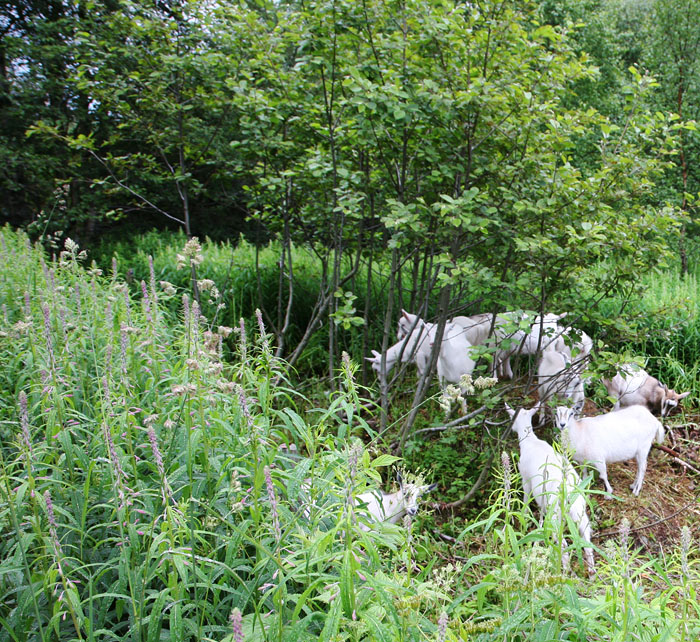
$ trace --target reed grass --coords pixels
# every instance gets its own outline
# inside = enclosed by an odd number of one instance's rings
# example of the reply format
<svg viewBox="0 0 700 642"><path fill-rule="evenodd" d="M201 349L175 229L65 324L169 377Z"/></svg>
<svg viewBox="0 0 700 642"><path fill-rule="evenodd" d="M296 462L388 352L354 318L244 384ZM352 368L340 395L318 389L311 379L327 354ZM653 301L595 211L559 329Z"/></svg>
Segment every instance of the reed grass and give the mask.
<svg viewBox="0 0 700 642"><path fill-rule="evenodd" d="M598 551L598 577L591 581L561 572L550 526L540 527L520 499L518 475L504 470L497 492L480 519L463 527L462 542L479 550L458 561L417 520L363 530L363 515L348 498L378 484L395 459L377 450L351 359L344 359L340 387L325 406L311 408L292 383L285 363L276 357L263 321L225 327L214 322L218 303L198 305L184 288L174 291L159 284L165 274L157 260L130 289L119 266L102 275L74 245L51 261L22 234L5 227L0 233L0 377L0 641L11 640L316 640L698 640L700 616L697 605L698 551L690 539L663 559L646 559L623 541ZM296 445L299 459L281 445Z"/></svg>

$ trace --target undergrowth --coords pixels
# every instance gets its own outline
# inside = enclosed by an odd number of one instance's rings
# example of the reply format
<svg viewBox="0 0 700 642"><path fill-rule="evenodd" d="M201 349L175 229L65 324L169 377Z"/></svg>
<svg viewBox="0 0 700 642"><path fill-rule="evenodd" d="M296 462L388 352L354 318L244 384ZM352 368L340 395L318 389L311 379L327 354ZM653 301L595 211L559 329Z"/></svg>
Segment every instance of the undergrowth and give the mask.
<svg viewBox="0 0 700 642"><path fill-rule="evenodd" d="M462 526L457 547L446 555L421 518L363 528L369 519L351 498L381 484L398 459L380 450L355 378L356 365L346 356L339 372L339 390L315 408L299 393L284 362L276 358L262 318L231 328L217 323L218 300L205 295L200 306L189 293L158 283L164 275L149 271L137 284L139 297L133 295L118 267L107 275L88 265L82 250L71 243L51 262L21 234L4 227L1 233L0 298L2 318L0 337L0 640L264 640L620 640L696 640L700 635L697 550L685 532L679 550L662 559L646 559L631 548L623 527L619 541L597 551L597 577L585 580L577 563L572 573L563 573L551 522L540 526L520 499L517 476L505 462L497 493L489 500L480 519ZM200 260L199 247L188 244L187 260ZM582 541L572 536L570 547L575 559ZM450 481L434 476L442 489Z"/></svg>

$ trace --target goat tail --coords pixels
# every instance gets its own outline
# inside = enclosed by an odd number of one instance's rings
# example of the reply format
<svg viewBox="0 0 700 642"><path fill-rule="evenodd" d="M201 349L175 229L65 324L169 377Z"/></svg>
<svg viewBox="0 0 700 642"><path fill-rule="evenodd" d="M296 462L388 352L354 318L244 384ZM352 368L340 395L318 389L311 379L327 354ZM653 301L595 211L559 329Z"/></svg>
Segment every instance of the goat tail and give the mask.
<svg viewBox="0 0 700 642"><path fill-rule="evenodd" d="M665 436L665 431L662 422L659 421L657 430L656 435L656 443L660 444L663 443Z"/></svg>

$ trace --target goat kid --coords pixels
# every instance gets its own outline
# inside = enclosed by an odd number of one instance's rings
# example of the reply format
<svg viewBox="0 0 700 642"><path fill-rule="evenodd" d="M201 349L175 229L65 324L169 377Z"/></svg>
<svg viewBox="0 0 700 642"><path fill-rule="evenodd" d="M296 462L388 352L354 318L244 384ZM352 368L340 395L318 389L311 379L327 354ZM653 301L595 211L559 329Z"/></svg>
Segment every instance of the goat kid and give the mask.
<svg viewBox="0 0 700 642"><path fill-rule="evenodd" d="M355 497L355 507L366 508L367 512L375 522L385 522L396 524L407 514L412 517L416 515L418 511L420 497L424 494L433 490L437 487L436 483L427 485L410 482L405 482L399 477L400 489L393 493L387 493L378 490L365 492ZM366 531L370 530L370 526L362 522L359 526Z"/></svg>
<svg viewBox="0 0 700 642"><path fill-rule="evenodd" d="M419 318L417 323L411 327L411 331L401 336L399 341L387 349L386 356L386 372L389 373L399 359L403 362L415 362L420 375L424 373L429 362L431 347L435 332L435 325L426 323ZM365 358L372 364L373 369L379 373L381 369L382 353L372 349L373 356Z"/></svg>
<svg viewBox="0 0 700 642"><path fill-rule="evenodd" d="M617 410L622 407L641 405L646 407L653 412L664 417L680 404L678 403L690 394L690 392L678 393L674 390L670 389L645 371L634 364L625 364L611 380L602 379L604 384L610 396L616 399L613 410Z"/></svg>
<svg viewBox="0 0 700 642"><path fill-rule="evenodd" d="M587 514L585 498L577 489L580 485L580 479L569 461L563 456L555 452L551 445L535 436L532 424L532 418L539 408L539 402L530 410L522 408L516 411L506 404L505 408L513 421L512 429L518 436L520 451L518 466L522 479L526 504L533 498L539 509L541 522L551 510L556 524L561 520L561 500L563 496L568 515L576 525L581 537L588 545L583 549L586 568L590 577L594 574L594 561L591 540L591 525ZM562 568L568 568L568 555L564 551L567 545L562 539Z"/></svg>
<svg viewBox="0 0 700 642"><path fill-rule="evenodd" d="M631 486L633 495L639 495L647 466L647 458L653 442L662 443L664 438L664 427L646 407L638 405L592 417L586 417L576 420L572 409L565 407L556 408L555 424L562 432L562 443L571 446L573 459L580 463L589 462L595 467L609 494L614 493L607 477L606 464L635 459L637 463L637 475Z"/></svg>

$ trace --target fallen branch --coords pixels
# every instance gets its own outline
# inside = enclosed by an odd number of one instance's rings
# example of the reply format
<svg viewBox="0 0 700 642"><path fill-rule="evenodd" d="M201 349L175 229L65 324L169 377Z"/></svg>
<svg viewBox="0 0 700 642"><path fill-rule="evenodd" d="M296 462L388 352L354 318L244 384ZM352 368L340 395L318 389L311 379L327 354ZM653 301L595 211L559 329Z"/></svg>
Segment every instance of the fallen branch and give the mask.
<svg viewBox="0 0 700 642"><path fill-rule="evenodd" d="M674 461L697 474L700 474L700 471L681 457L680 453L660 444L654 444L656 448L657 448L668 454L672 457ZM694 463L699 463L693 460Z"/></svg>
<svg viewBox="0 0 700 642"><path fill-rule="evenodd" d="M448 503L439 503L434 506L437 510L441 511L459 508L460 507L470 500L483 485L486 480L492 464L493 458L493 454L491 454L475 483L466 495L460 499L456 501Z"/></svg>

